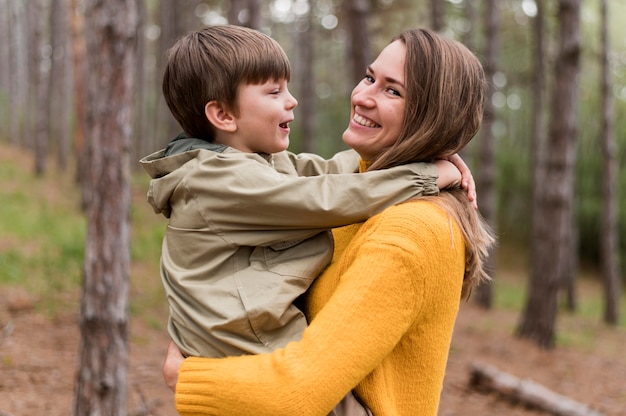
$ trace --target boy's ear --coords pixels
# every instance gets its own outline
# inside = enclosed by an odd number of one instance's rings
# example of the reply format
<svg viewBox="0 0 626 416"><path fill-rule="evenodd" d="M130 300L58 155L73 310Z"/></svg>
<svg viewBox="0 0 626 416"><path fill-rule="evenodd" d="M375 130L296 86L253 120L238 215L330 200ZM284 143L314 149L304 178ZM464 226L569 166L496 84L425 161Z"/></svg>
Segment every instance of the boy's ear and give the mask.
<svg viewBox="0 0 626 416"><path fill-rule="evenodd" d="M236 131L237 126L235 117L224 105L224 104L215 100L211 100L205 106L205 115L209 121L216 129L232 133L232 132Z"/></svg>

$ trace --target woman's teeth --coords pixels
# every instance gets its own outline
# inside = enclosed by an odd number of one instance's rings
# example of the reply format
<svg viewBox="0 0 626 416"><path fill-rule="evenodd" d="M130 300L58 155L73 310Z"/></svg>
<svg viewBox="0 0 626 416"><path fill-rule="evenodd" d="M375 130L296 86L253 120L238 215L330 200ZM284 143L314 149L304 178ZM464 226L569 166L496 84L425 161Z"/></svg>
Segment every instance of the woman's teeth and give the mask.
<svg viewBox="0 0 626 416"><path fill-rule="evenodd" d="M366 127L373 128L378 128L381 126L355 113L353 117L353 120L358 124Z"/></svg>

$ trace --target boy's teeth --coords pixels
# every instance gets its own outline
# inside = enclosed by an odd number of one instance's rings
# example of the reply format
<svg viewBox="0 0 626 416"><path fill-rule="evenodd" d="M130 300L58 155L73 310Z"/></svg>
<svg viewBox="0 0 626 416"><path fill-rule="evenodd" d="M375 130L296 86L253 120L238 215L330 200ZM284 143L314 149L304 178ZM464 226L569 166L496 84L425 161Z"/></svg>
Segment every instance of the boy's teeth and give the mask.
<svg viewBox="0 0 626 416"><path fill-rule="evenodd" d="M381 127L377 124L371 121L362 117L361 115L355 114L353 118L354 121L358 124L363 126L372 128L376 128Z"/></svg>

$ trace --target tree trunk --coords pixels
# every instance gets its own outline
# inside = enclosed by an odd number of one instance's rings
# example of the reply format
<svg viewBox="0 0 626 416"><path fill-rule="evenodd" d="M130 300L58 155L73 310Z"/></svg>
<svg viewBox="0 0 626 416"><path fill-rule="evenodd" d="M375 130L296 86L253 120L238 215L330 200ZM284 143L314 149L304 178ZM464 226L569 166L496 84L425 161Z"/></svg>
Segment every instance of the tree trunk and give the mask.
<svg viewBox="0 0 626 416"><path fill-rule="evenodd" d="M298 73L300 84L300 88L299 111L302 128L302 151L311 153L315 152L315 127L316 113L315 108L316 98L315 87L316 83L314 70L315 66L314 59L314 32L313 11L310 10L304 23L307 27L300 32L300 40L298 50L300 54L300 58L298 62L300 66Z"/></svg>
<svg viewBox="0 0 626 416"><path fill-rule="evenodd" d="M229 24L238 25L242 25L242 21L241 21L240 17L243 12L245 8L245 4L246 0L230 0L229 8L227 14L227 19Z"/></svg>
<svg viewBox="0 0 626 416"><path fill-rule="evenodd" d="M259 0L248 0L249 20L248 18L247 26L254 29L259 30L261 27L261 4Z"/></svg>
<svg viewBox="0 0 626 416"><path fill-rule="evenodd" d="M343 15L347 22L348 30L348 50L349 58L350 78L352 85L356 85L363 78L367 66L371 63L368 18L370 7L369 0L345 0L343 3Z"/></svg>
<svg viewBox="0 0 626 416"><path fill-rule="evenodd" d="M148 118L147 111L149 107L148 100L146 96L146 79L153 80L151 67L146 60L146 36L143 35L145 22L147 13L145 0L137 0L137 31L138 33L136 51L136 60L138 64L135 69L135 78L136 82L134 104L134 122L133 126L134 132L132 144L132 160L137 161L142 157L150 153L154 149L144 146L150 141L144 139L147 134L152 135L148 128L146 122ZM133 166L134 170L139 168L139 164L134 162Z"/></svg>
<svg viewBox="0 0 626 416"><path fill-rule="evenodd" d="M444 28L445 24L444 25L445 5L445 0L430 0L431 8L431 29L437 32L441 32Z"/></svg>
<svg viewBox="0 0 626 416"><path fill-rule="evenodd" d="M10 48L11 56L11 72L13 79L10 85L11 109L10 127L11 143L14 145L24 145L26 111L28 100L28 80L29 69L27 31L25 23L26 5L20 1L9 1L10 12L9 19L10 20L11 44Z"/></svg>
<svg viewBox="0 0 626 416"><path fill-rule="evenodd" d="M2 32L1 36L4 41L0 43L0 91L7 95L10 90L11 78L11 56L10 47L11 43L10 16L10 10L8 0L0 0L0 27ZM8 100L0 99L0 137L9 137L10 133L11 106L10 96Z"/></svg>
<svg viewBox="0 0 626 416"><path fill-rule="evenodd" d="M602 52L601 56L602 80L601 86L602 98L602 130L601 134L603 159L603 208L601 238L601 266L604 285L605 304L604 313L604 322L611 325L616 325L619 320L620 278L619 271L619 240L617 186L617 147L614 129L614 109L612 87L612 78L609 60L610 47L608 25L608 9L607 0L601 0L601 34Z"/></svg>
<svg viewBox="0 0 626 416"><path fill-rule="evenodd" d="M70 52L70 33L67 29L70 9L68 0L52 0L50 15L51 20L50 27L52 52L50 74L50 96L47 109L50 119L50 142L56 144L57 163L61 170L66 170L69 153L70 131L69 126L70 122L68 109L70 108L69 92L71 91L71 74L69 62Z"/></svg>
<svg viewBox="0 0 626 416"><path fill-rule="evenodd" d="M231 0L227 16L228 22L231 24L244 26L255 29L260 29L261 21L261 6L259 0Z"/></svg>
<svg viewBox="0 0 626 416"><path fill-rule="evenodd" d="M498 67L500 12L495 0L487 0L485 13L486 33L486 47L484 67L486 77L489 85L485 102L484 115L481 131L481 137L479 151L479 164L480 168L478 172L477 183L481 213L495 232L497 229L497 196L495 179L497 168L495 159L496 147L496 142L493 131L493 126L496 115L492 100L492 96L495 92L492 81ZM478 304L487 309L492 307L492 283L488 282L476 288L475 297ZM495 269L496 250L493 249L486 266L489 273Z"/></svg>
<svg viewBox="0 0 626 416"><path fill-rule="evenodd" d="M35 109L35 130L34 134L35 164L35 175L42 176L45 172L50 138L49 133L50 119L49 104L51 85L50 70L52 55L44 46L49 44L49 19L50 8L47 1L45 2L31 0L30 4L34 6L32 10L32 23L37 27L33 29L34 60L36 75L36 80L34 80L35 95L36 99L33 106Z"/></svg>
<svg viewBox="0 0 626 416"><path fill-rule="evenodd" d="M535 42L534 57L533 102L533 136L531 160L533 164L532 168L533 176L532 203L530 247L530 274L540 280L543 272L542 264L536 261L542 253L548 250L547 239L544 233L549 231L541 221L539 217L544 207L542 197L545 191L543 187L546 175L545 170L547 151L545 128L546 91L547 67L545 34L544 1L537 1L537 13L534 23L534 38Z"/></svg>
<svg viewBox="0 0 626 416"><path fill-rule="evenodd" d="M542 253L550 248L544 234L549 231L540 220L544 202L541 196L546 192L543 188L545 175L547 150L545 127L546 92L546 76L547 72L545 32L544 1L538 1L537 6L537 15L534 23L535 48L534 52L535 60L533 87L533 141L532 145L533 165L533 197L531 219L532 227L530 244L531 249L530 258L530 274L540 279L543 272L543 265L536 261Z"/></svg>
<svg viewBox="0 0 626 416"><path fill-rule="evenodd" d="M464 15L469 23L469 30L463 34L463 42L470 50L474 51L476 42L475 41L477 24L476 20L476 5L470 1L466 1L464 7Z"/></svg>
<svg viewBox="0 0 626 416"><path fill-rule="evenodd" d="M76 156L76 180L80 185L83 192L83 209L86 204L85 199L88 192L84 185L87 172L87 162L85 140L85 111L87 100L85 96L85 79L86 75L85 62L85 49L84 16L81 11L83 6L83 0L71 0L71 18L73 71L74 79L73 97L74 123L73 140L74 152Z"/></svg>
<svg viewBox="0 0 626 416"><path fill-rule="evenodd" d="M530 281L529 294L525 306L521 324L517 332L519 336L533 341L543 348L550 348L554 347L558 288L571 277L566 274L572 272L572 263L576 253L572 249L574 203L574 168L576 156L576 107L578 92L579 59L580 53L580 0L560 0L558 15L560 34L558 54L555 66L555 82L552 94L551 120L547 145L544 184L541 188L537 203L538 210L535 215L537 237L542 239L543 249L535 252L536 257L532 261L536 263Z"/></svg>
<svg viewBox="0 0 626 416"><path fill-rule="evenodd" d="M130 173L129 156L132 132L137 18L137 0L87 0L85 4L86 26L91 29L86 32L87 102L91 103L86 110L87 152L88 166L86 182L89 193L86 199L87 231L80 322L81 337L74 408L74 415L127 415L128 317L128 279L130 264Z"/></svg>
<svg viewBox="0 0 626 416"><path fill-rule="evenodd" d="M192 15L195 4L188 0L160 0L159 5L159 21L161 29L159 57L158 74L163 74L168 49L173 46L178 39L192 30L197 29L196 25L192 25ZM182 130L171 113L166 104L162 94L162 77L157 78L157 89L159 92L159 97L157 103L157 116L155 122L158 124L155 130L160 136L156 139L159 143L159 147L163 147Z"/></svg>

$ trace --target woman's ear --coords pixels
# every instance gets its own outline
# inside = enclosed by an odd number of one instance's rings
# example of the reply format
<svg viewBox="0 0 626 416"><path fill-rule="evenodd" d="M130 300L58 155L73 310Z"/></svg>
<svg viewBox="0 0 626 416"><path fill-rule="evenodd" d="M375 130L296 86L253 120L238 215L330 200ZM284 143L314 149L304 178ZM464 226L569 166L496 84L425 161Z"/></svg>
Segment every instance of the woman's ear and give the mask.
<svg viewBox="0 0 626 416"><path fill-rule="evenodd" d="M215 100L211 100L205 106L205 115L210 123L218 130L219 130L231 133L236 131L237 127L236 118L224 104Z"/></svg>

